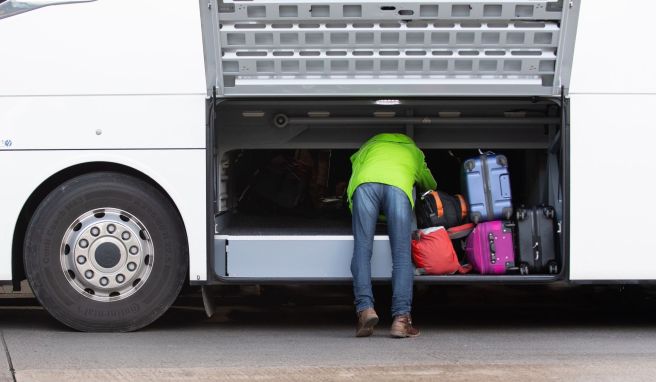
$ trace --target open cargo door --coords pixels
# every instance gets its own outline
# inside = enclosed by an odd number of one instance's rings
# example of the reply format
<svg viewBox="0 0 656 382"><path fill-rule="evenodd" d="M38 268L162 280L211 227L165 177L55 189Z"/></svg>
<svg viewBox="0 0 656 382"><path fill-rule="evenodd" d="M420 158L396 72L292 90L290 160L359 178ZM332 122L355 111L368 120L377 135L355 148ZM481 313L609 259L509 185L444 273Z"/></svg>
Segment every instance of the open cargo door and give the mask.
<svg viewBox="0 0 656 382"><path fill-rule="evenodd" d="M275 0L234 1L222 0L217 3L214 21L217 45L217 87L220 96L330 95L335 96L371 95L416 96L420 95L441 96L556 96L568 86L577 15L577 10L562 0L522 1L421 1L383 2L372 0L353 2L330 0L318 2Z"/></svg>

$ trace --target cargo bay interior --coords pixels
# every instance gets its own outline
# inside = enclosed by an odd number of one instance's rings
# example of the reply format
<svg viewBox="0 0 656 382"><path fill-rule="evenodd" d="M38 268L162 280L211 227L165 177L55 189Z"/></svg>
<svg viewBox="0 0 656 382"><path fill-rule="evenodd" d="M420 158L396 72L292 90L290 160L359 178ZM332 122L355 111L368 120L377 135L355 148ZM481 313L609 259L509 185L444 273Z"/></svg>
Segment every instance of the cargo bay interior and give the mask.
<svg viewBox="0 0 656 382"><path fill-rule="evenodd" d="M217 104L216 112L218 116L214 130L216 171L214 197L216 211L214 271L218 277L251 278L270 278L273 273L284 279L344 279L349 277L348 270L352 247L351 219L343 197L345 186L351 174L350 157L367 139L380 132L396 132L408 134L424 152L439 189L453 194L462 193L461 168L464 159L489 151L508 156L514 206L553 205L562 216L561 180L563 133L561 104L550 98L530 98L394 99L372 98L350 99L225 100ZM388 278L389 248L385 235L385 225L380 223L372 261L372 276L376 279ZM521 280L555 280L557 275L522 275L511 273L503 276L463 275L443 276L421 276L417 279L447 281L499 278Z"/></svg>

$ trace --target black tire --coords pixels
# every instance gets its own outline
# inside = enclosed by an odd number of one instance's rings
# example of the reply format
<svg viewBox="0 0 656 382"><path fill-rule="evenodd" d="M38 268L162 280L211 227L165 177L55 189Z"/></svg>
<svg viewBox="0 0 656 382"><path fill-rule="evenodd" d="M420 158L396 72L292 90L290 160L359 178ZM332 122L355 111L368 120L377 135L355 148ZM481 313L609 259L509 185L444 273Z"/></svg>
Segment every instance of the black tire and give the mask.
<svg viewBox="0 0 656 382"><path fill-rule="evenodd" d="M37 299L50 314L65 325L80 331L106 331L121 332L137 330L150 324L163 314L176 299L186 279L188 264L188 250L186 236L181 219L171 201L157 189L143 180L119 173L103 172L81 175L62 184L48 195L39 205L28 226L24 246L24 262L27 279ZM153 256L150 264L147 255L144 263L151 268L142 284L137 279L133 292L118 300L97 301L77 290L64 271L63 241L72 224L85 213L101 208L113 208L128 212L148 228L149 240L152 244Z"/></svg>

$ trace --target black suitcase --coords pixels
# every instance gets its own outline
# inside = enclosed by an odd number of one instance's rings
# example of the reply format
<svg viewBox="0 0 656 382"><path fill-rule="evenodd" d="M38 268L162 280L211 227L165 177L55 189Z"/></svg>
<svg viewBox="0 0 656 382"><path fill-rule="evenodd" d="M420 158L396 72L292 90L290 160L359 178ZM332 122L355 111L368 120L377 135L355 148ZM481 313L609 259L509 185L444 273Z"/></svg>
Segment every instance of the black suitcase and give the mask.
<svg viewBox="0 0 656 382"><path fill-rule="evenodd" d="M530 208L520 208L516 211L517 225L516 229L517 235L518 260L520 273L524 275L531 274L557 274L559 270L555 237L554 223L555 213L553 207L545 206L539 206Z"/></svg>

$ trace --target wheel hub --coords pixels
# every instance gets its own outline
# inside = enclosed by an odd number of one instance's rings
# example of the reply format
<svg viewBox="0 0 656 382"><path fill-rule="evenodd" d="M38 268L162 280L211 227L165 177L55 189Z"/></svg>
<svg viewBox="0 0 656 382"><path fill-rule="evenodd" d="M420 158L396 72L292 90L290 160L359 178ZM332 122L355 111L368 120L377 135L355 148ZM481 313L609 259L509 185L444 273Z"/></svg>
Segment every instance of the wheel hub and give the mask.
<svg viewBox="0 0 656 382"><path fill-rule="evenodd" d="M115 270L119 264L125 261L126 252L125 247L117 240L111 237L97 240L92 246L89 252L90 257L96 266L106 272L111 272Z"/></svg>
<svg viewBox="0 0 656 382"><path fill-rule="evenodd" d="M137 218L122 210L110 208L104 208L87 212L76 219L68 228L63 238L60 256L62 268L70 284L78 291L89 298L100 301L113 301L125 298L137 291L150 274L154 259L154 250L150 235L145 227Z"/></svg>

